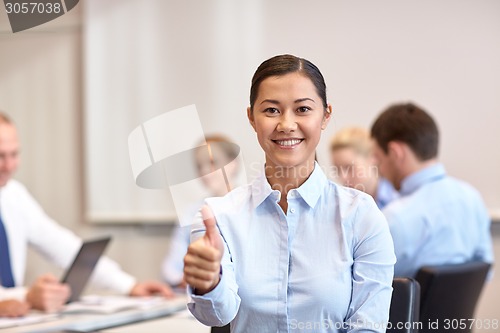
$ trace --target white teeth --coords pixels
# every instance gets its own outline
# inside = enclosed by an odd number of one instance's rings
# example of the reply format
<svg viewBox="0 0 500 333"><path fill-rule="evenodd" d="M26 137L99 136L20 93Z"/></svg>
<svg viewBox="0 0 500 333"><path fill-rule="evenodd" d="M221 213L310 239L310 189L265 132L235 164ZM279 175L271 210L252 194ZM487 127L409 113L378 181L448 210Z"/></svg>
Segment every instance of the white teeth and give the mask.
<svg viewBox="0 0 500 333"><path fill-rule="evenodd" d="M276 143L283 146L291 146L299 143L303 140L295 139L292 139L288 140L276 140Z"/></svg>

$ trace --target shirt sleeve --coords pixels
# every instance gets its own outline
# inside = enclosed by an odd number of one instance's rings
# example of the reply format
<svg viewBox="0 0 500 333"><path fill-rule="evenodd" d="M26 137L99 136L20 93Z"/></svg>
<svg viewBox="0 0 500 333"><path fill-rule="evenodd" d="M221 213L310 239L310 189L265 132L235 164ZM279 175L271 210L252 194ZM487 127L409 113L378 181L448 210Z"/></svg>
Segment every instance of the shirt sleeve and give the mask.
<svg viewBox="0 0 500 333"><path fill-rule="evenodd" d="M224 237L222 237L225 251L221 263L221 274L219 284L211 291L203 295L195 295L191 287L188 287L188 294L190 298L188 305L189 311L202 323L209 326L223 326L231 322L235 317L239 308L241 300L238 294L238 287L235 278L234 270L229 249ZM198 232L199 230L192 229L192 232Z"/></svg>
<svg viewBox="0 0 500 333"><path fill-rule="evenodd" d="M365 203L358 209L357 215L353 222L354 231L352 280L352 295L349 309L346 319L348 328L347 332L384 332L388 321L392 293L393 267L396 260L392 240L387 223L383 215L372 201L365 199Z"/></svg>
<svg viewBox="0 0 500 333"><path fill-rule="evenodd" d="M0 301L9 300L9 299L13 299L21 301L24 301L26 297L27 290L24 286L19 287L5 288L0 286Z"/></svg>
<svg viewBox="0 0 500 333"><path fill-rule="evenodd" d="M479 196L478 201L478 221L480 221L479 228L481 228L479 237L481 237L477 244L474 255L474 259L490 263L494 263L494 254L491 236L491 219L485 206L483 202Z"/></svg>

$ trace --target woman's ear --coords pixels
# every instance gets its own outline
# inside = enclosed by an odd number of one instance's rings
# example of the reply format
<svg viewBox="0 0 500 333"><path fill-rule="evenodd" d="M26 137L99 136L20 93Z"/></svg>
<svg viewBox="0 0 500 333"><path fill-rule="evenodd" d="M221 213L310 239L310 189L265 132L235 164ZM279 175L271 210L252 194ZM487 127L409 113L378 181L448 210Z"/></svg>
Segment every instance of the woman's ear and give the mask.
<svg viewBox="0 0 500 333"><path fill-rule="evenodd" d="M250 106L248 107L247 108L247 116L250 123L254 130L255 132L256 130L254 118L253 112Z"/></svg>
<svg viewBox="0 0 500 333"><path fill-rule="evenodd" d="M331 118L332 114L332 109L333 111L331 104L328 104L326 109L324 115L322 122L321 127L322 130L326 129L327 126Z"/></svg>

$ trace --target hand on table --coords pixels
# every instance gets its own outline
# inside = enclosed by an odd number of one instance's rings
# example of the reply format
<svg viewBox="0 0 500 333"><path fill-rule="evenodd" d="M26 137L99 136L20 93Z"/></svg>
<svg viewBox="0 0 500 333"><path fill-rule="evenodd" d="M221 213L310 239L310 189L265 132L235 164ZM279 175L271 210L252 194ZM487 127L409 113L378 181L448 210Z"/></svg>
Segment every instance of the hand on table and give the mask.
<svg viewBox="0 0 500 333"><path fill-rule="evenodd" d="M130 296L163 296L169 298L174 296L174 293L171 288L167 285L163 283L155 281L147 281L145 282L140 282L136 283L130 292Z"/></svg>
<svg viewBox="0 0 500 333"><path fill-rule="evenodd" d="M24 302L12 299L13 300L8 300L0 301L0 317L20 317L26 315L30 308L30 305L26 302Z"/></svg>

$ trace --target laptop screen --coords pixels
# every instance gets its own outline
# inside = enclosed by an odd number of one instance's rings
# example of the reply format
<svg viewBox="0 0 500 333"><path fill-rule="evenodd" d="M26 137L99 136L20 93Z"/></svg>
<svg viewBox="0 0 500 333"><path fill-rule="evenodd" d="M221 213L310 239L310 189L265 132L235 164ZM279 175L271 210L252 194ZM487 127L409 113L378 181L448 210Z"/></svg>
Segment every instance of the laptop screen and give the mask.
<svg viewBox="0 0 500 333"><path fill-rule="evenodd" d="M86 285L96 265L111 239L112 238L108 236L103 238L93 240L85 241L82 245L72 264L66 272L61 282L69 285L71 289L71 295L67 303L79 300L80 296Z"/></svg>

